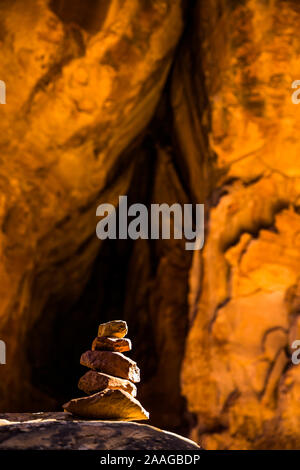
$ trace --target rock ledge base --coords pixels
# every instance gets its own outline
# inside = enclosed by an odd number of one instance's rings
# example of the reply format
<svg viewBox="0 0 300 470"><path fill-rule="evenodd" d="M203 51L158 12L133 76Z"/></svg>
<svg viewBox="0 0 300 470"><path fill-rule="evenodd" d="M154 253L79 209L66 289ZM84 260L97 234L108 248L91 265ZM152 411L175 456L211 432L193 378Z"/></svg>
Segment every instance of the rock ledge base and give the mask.
<svg viewBox="0 0 300 470"><path fill-rule="evenodd" d="M51 412L47 413L12 413L0 414L0 450L15 450L142 450L199 450L198 445L192 441L180 436L148 425L131 422L115 421L104 421L82 420L74 418L71 414L62 412Z"/></svg>

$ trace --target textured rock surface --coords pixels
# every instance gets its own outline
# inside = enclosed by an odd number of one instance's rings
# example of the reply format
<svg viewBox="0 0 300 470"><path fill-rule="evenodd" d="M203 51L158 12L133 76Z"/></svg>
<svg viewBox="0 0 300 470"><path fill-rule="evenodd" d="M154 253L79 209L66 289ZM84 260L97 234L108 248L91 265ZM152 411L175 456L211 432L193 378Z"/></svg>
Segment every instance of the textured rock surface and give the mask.
<svg viewBox="0 0 300 470"><path fill-rule="evenodd" d="M47 384L45 361L52 367L58 391L66 381L63 372L59 373L56 363L60 363L59 348L68 342L76 344L76 339L85 337L85 328L76 321L76 313L72 318L72 329L66 326L64 338L44 339L42 349L39 337L47 338L49 331L58 331L69 319L69 310L80 297L91 274L93 264L101 244L95 235L95 213L97 205L103 202L117 204L119 194L126 194L137 162L135 158L124 151L149 123L161 94L183 26L181 0L155 2L127 0L95 1L92 8L89 2L27 0L25 16L23 0L0 3L1 30L0 74L7 87L7 105L1 106L0 219L0 299L0 336L7 344L8 363L15 366L0 368L0 406L2 410L38 409L58 406L58 399L51 400L49 392L52 380ZM74 353L74 359L83 346L79 344ZM60 328L55 324L59 316Z"/></svg>
<svg viewBox="0 0 300 470"><path fill-rule="evenodd" d="M125 301L124 316L128 322L132 338L140 338L134 341L133 357L142 367L142 376L138 397L150 414L150 422L161 427L181 432L187 432L190 417L186 415L185 403L182 396L180 380L181 366L184 351L188 320L187 296L188 290L188 272L191 261L191 252L187 252L184 247L185 240L137 240L134 246L125 283ZM155 151L150 154L155 163L155 169L144 168L144 174L153 174L154 182L150 181L147 195L133 196L133 200L157 203L165 202L170 205L178 202L182 204L189 202L174 162L175 156L171 144L168 126L170 109L163 106L144 145L150 148L155 145Z"/></svg>
<svg viewBox="0 0 300 470"><path fill-rule="evenodd" d="M78 384L78 388L88 394L92 394L105 389L105 388L116 389L121 389L129 393L134 397L135 397L137 393L137 389L135 385L127 380L122 379L98 372L94 371L89 371L81 377Z"/></svg>
<svg viewBox="0 0 300 470"><path fill-rule="evenodd" d="M99 337L95 338L92 344L92 350L105 350L119 352L123 352L130 351L132 347L131 341L129 339L125 338L116 338L102 337Z"/></svg>
<svg viewBox="0 0 300 470"><path fill-rule="evenodd" d="M133 396L121 389L116 389L112 390L106 389L104 390L89 396L70 400L69 402L63 405L64 410L85 418L102 419L114 419L120 421L148 420L149 414Z"/></svg>
<svg viewBox="0 0 300 470"><path fill-rule="evenodd" d="M125 356L121 353L105 351L88 351L83 353L80 359L80 362L83 366L118 377L131 380L132 382L136 383L140 381L140 371L136 363L131 359Z"/></svg>
<svg viewBox="0 0 300 470"><path fill-rule="evenodd" d="M144 424L117 422L77 420L67 413L56 413L14 414L10 413L0 415L0 449L18 450L22 449L33 450L107 450L195 450L199 449L196 443L177 435Z"/></svg>
<svg viewBox="0 0 300 470"><path fill-rule="evenodd" d="M177 134L188 178L187 183L197 201L207 203L207 230L204 251L194 253L189 286L190 329L187 340L182 376L183 392L187 399L189 409L197 415L198 424L192 436L202 442L205 448L300 448L300 408L296 399L300 392L300 368L292 364L290 347L294 339L299 338L299 246L300 146L297 134L299 109L291 102L291 83L300 73L298 55L300 40L296 30L300 23L299 5L294 1L263 2L256 0L229 2L211 0L205 3L198 1L191 30L183 46L174 71L172 100ZM206 185L199 184L205 178Z"/></svg>
<svg viewBox="0 0 300 470"><path fill-rule="evenodd" d="M9 7L9 1L0 4L4 35L0 37L0 73L10 91L8 105L2 107L1 157L0 176L1 199L0 268L0 336L8 345L8 359L15 368L0 367L0 403L3 409L38 409L68 383L60 358L68 353L68 344L78 344L75 361L97 323L121 316L127 320L137 347L133 354L144 370L139 396L158 426L181 429L193 428L191 436L206 448L300 448L299 422L300 368L292 365L290 344L300 337L299 235L300 231L300 176L297 107L291 103L291 82L299 77L299 38L300 10L296 1L263 2L259 0L229 1L219 0L195 1L165 89L161 94L182 26L180 1L113 1L108 11L97 2L92 16L80 12L70 19L67 8L54 8L57 16L42 2L29 1L25 20L21 0ZM181 240L138 240L133 244L99 244L94 237L96 204L115 201L128 190L132 202L206 203L206 236L203 252L187 253ZM160 104L143 140L140 131L146 127L161 96ZM128 146L138 134L142 138L132 148ZM97 25L97 7L103 22ZM55 330L55 342L49 332Z"/></svg>
<svg viewBox="0 0 300 470"><path fill-rule="evenodd" d="M128 331L126 322L125 322L121 320L114 320L109 322L99 325L98 332L98 336L100 337L102 336L107 337L111 336L113 337L122 338L126 335Z"/></svg>

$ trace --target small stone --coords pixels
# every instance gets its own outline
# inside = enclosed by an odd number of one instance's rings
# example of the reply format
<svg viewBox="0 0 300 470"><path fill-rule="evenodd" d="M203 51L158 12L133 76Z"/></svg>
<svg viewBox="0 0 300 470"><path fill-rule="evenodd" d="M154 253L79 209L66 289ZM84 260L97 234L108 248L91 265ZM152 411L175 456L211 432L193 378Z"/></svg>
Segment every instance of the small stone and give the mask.
<svg viewBox="0 0 300 470"><path fill-rule="evenodd" d="M127 324L125 321L119 320L115 320L106 323L100 324L98 330L98 336L102 336L122 338L126 335L128 331Z"/></svg>
<svg viewBox="0 0 300 470"><path fill-rule="evenodd" d="M134 361L129 358L118 352L102 351L88 351L83 353L80 360L81 365L85 366L91 369L99 371L103 373L130 380L135 383L140 381L140 371L137 365Z"/></svg>
<svg viewBox="0 0 300 470"><path fill-rule="evenodd" d="M102 337L96 337L92 344L92 350L103 350L119 352L123 352L130 351L132 347L130 339L124 338L117 338L101 336Z"/></svg>
<svg viewBox="0 0 300 470"><path fill-rule="evenodd" d="M91 370L81 377L78 384L78 388L88 394L93 394L103 390L107 388L124 390L126 392L130 394L135 398L137 393L137 389L134 384L127 380L115 377L95 371Z"/></svg>
<svg viewBox="0 0 300 470"><path fill-rule="evenodd" d="M107 389L87 397L74 399L63 405L64 410L72 413L80 417L95 419L110 419L123 421L140 420L144 420L149 419L149 414L142 406L139 401L123 390L114 390Z"/></svg>

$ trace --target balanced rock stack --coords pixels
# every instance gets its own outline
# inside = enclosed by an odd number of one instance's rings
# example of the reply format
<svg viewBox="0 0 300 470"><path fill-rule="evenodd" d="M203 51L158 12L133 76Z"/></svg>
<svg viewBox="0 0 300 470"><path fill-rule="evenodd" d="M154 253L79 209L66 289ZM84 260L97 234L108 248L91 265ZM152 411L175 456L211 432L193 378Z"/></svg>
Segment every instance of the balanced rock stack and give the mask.
<svg viewBox="0 0 300 470"><path fill-rule="evenodd" d="M80 417L98 419L108 419L128 421L135 420L145 420L149 418L149 414L136 399L137 389L135 383L140 382L140 371L135 362L121 353L131 350L131 341L125 337L128 331L126 321L117 320L102 324L98 328L98 335L93 342L91 350L82 354L80 363L90 369L79 381L78 388L90 396L74 399L63 405L64 410L72 413Z"/></svg>

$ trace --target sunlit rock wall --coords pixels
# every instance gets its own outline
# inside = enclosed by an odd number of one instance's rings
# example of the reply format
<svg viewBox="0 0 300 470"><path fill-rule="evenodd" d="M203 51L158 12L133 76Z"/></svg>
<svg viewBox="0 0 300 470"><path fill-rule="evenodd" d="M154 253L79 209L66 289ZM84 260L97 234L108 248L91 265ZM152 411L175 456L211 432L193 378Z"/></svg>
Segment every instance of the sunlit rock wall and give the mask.
<svg viewBox="0 0 300 470"><path fill-rule="evenodd" d="M32 384L31 370L39 359L39 353L29 359L28 352L34 341L46 346L49 339L55 344L57 331L55 327L65 312L58 312L55 307L64 301L66 308L75 303L83 291L100 246L95 234L97 204L104 202L117 203L119 194L127 194L136 160L123 157L123 151L146 127L153 114L161 94L183 26L181 1L154 1L120 0L87 2L28 0L24 9L24 0L0 2L0 75L7 85L7 104L1 107L0 161L0 333L7 346L7 366L0 369L0 406L3 411L31 410L49 406L51 399ZM47 317L44 329L34 329L43 312ZM66 329L72 331L72 317Z"/></svg>
<svg viewBox="0 0 300 470"><path fill-rule="evenodd" d="M299 210L300 178L298 123L299 108L291 102L292 82L300 77L299 55L300 45L298 30L300 23L300 9L297 1L268 2L256 0L242 1L197 1L193 25L177 61L173 78L173 103L176 130L189 186L196 201L207 203L206 241L203 251L194 254L189 283L190 330L187 339L182 374L182 390L188 402L188 409L197 415L198 424L191 434L207 448L300 448L299 422L300 368L291 363L291 343L300 337L299 320L300 216Z"/></svg>

